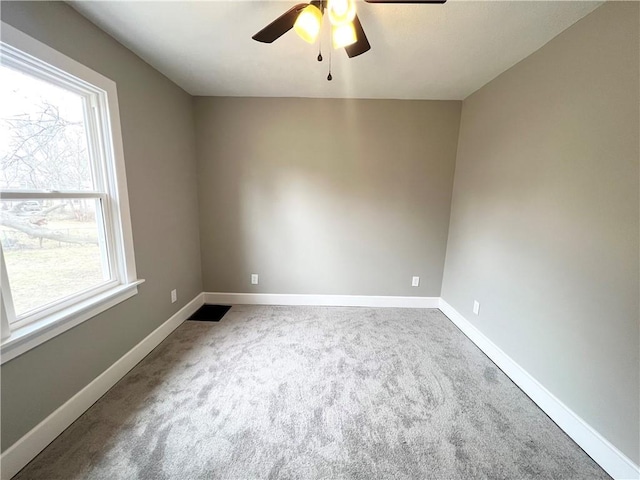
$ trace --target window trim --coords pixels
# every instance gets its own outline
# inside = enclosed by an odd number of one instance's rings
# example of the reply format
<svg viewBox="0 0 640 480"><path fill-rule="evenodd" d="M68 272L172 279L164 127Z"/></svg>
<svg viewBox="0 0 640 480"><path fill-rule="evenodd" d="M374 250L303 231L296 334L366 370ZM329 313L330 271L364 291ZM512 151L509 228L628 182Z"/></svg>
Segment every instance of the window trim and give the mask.
<svg viewBox="0 0 640 480"><path fill-rule="evenodd" d="M13 310L11 299L3 298L0 307L2 338L0 345L0 364L4 363L129 298L137 293L137 288L144 280L137 279L130 214L117 92L115 82L5 23L0 21L0 53L3 58L14 59L38 70L28 72L42 79L57 84L68 83L65 87L82 94L90 94L99 104L96 127L100 131L104 144L95 151L106 153L114 162L97 161L99 165L110 170L106 176L108 191L112 193L111 202L103 208L105 220L110 223L114 248L121 254L115 263L116 284L108 288L98 288L95 294L86 299L81 296L71 305L64 306L52 313L25 324L19 321L10 326L6 314ZM80 192L21 192L11 192L11 195L48 198L63 197L68 198L69 194L79 198L94 197L102 195L94 191ZM6 267L2 265L2 282L7 280Z"/></svg>

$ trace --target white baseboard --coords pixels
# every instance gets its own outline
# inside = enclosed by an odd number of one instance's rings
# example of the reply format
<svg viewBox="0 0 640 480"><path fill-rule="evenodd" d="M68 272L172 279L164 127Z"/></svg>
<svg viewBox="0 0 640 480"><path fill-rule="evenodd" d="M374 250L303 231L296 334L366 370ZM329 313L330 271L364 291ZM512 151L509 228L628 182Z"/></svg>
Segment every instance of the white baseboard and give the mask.
<svg viewBox="0 0 640 480"><path fill-rule="evenodd" d="M239 293L205 292L205 303L212 304L261 305L308 306L334 306L357 307L388 307L411 308L439 308L439 297L376 296L356 295L330 295L284 294Z"/></svg>
<svg viewBox="0 0 640 480"><path fill-rule="evenodd" d="M615 479L624 480L640 479L640 468L550 392L458 312L444 300L440 299L440 310L475 344L570 437L610 475Z"/></svg>
<svg viewBox="0 0 640 480"><path fill-rule="evenodd" d="M67 428L158 345L174 330L204 304L204 295L201 293L160 326L151 333L100 375L31 430L3 453L0 458L2 480L7 480L16 474L50 443Z"/></svg>

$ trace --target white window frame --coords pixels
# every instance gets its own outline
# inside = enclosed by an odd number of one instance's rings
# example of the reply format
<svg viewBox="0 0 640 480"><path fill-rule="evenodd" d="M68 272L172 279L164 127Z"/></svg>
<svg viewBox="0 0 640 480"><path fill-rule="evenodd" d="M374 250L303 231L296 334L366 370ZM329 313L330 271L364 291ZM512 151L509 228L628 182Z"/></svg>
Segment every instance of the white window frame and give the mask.
<svg viewBox="0 0 640 480"><path fill-rule="evenodd" d="M107 191L68 192L3 190L1 196L7 199L61 199L76 198L95 199L102 203L102 212L96 219L104 222L111 280L98 286L36 310L23 319L16 319L10 292L0 287L0 363L4 363L125 300L137 294L137 288L144 280L137 279L133 243L116 83L111 80L1 21L0 28L0 63L66 88L86 98L89 112L86 116L89 128L99 135L91 135L89 150L99 159L95 162L100 168L94 174L99 176ZM0 250L0 286L7 285L9 280Z"/></svg>

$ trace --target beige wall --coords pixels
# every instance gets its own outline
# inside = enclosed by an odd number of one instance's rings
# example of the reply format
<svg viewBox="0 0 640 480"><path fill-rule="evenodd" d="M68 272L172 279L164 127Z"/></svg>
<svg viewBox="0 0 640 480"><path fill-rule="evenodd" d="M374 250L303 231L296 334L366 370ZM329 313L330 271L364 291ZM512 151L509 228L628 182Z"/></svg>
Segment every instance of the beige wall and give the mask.
<svg viewBox="0 0 640 480"><path fill-rule="evenodd" d="M205 291L375 295L440 296L461 102L258 98L199 98L195 99L203 279ZM260 274L260 285L250 286L250 273ZM421 276L420 287L411 287L411 276Z"/></svg>
<svg viewBox="0 0 640 480"><path fill-rule="evenodd" d="M97 376L201 291L197 196L195 192L196 170L194 150L192 101L190 96L65 4L44 2L2 2L1 19L117 82L138 277L146 279L137 296L80 325L3 365L1 369L1 401L2 447L3 451ZM179 299L176 304L170 304L170 291L177 287Z"/></svg>
<svg viewBox="0 0 640 480"><path fill-rule="evenodd" d="M635 462L639 463L639 376L639 128L639 4L616 2L604 5L464 101L443 290L443 297L534 377ZM472 314L473 299L482 303L479 317Z"/></svg>

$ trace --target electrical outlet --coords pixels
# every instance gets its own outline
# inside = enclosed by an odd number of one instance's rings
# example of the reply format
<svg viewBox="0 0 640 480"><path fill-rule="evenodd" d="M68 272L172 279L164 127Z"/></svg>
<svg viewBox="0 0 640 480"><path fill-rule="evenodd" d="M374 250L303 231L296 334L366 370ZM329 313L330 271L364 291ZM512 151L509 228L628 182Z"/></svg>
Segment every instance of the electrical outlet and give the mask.
<svg viewBox="0 0 640 480"><path fill-rule="evenodd" d="M171 291L171 302L174 303L177 301L177 290L175 289Z"/></svg>
<svg viewBox="0 0 640 480"><path fill-rule="evenodd" d="M251 284L253 285L257 285L259 282L259 278L258 274L251 274Z"/></svg>
<svg viewBox="0 0 640 480"><path fill-rule="evenodd" d="M473 308L473 312L475 315L479 315L480 305L478 301L474 300Z"/></svg>
<svg viewBox="0 0 640 480"><path fill-rule="evenodd" d="M419 276L413 276L412 279L412 287L417 287L419 286L420 278Z"/></svg>

